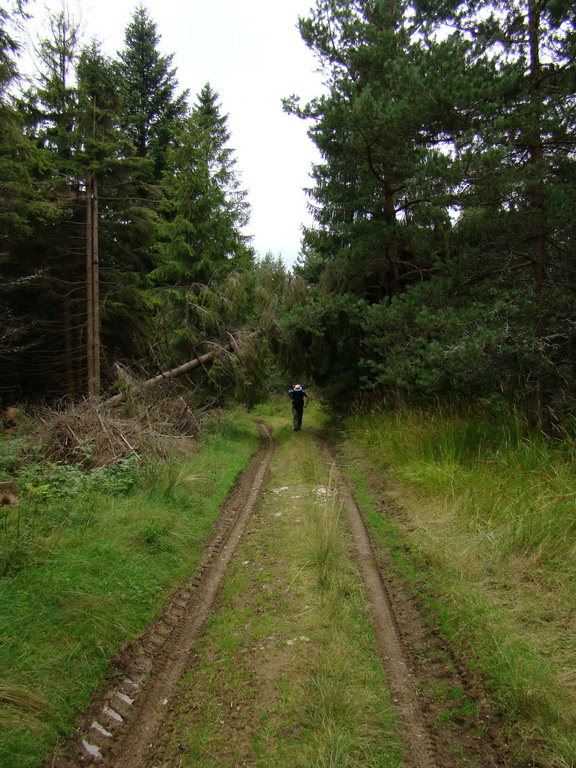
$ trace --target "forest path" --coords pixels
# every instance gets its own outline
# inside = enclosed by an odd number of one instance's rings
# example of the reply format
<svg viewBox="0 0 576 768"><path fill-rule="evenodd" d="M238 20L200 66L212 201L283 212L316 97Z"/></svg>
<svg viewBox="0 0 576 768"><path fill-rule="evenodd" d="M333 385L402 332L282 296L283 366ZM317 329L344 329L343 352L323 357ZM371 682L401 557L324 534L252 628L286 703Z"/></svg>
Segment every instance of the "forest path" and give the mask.
<svg viewBox="0 0 576 768"><path fill-rule="evenodd" d="M382 558L375 558L362 515L342 476L336 455L322 438L306 428L297 435L283 427L273 442L268 427L260 425L262 447L238 482L221 515L219 525L198 572L171 597L164 614L126 656L124 667L109 689L93 702L73 766L91 762L115 768L231 768L237 766L288 768L312 766L432 768L506 766L480 728L478 707L465 723L442 717L432 700L439 680L444 691L462 687L456 672L431 644L422 618L407 608L405 596L399 606L381 574ZM413 657L426 655L432 660L415 671Z"/></svg>

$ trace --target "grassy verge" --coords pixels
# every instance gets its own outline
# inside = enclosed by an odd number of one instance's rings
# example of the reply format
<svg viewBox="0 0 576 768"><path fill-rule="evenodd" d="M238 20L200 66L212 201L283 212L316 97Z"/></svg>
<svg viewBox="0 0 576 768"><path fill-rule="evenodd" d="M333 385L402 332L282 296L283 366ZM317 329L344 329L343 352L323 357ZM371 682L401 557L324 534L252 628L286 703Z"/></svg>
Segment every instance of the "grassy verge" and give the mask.
<svg viewBox="0 0 576 768"><path fill-rule="evenodd" d="M521 760L537 759L544 766L566 767L576 765L576 697L574 663L576 656L576 497L572 445L550 446L537 436L526 434L520 425L451 415L402 412L349 419L344 446L356 459L352 473L374 537L391 552L396 565L438 617L446 637L462 647L471 664L488 683L504 715L510 738ZM365 472L367 465L389 479L386 495L389 501L398 501L403 511L383 516L375 488Z"/></svg>
<svg viewBox="0 0 576 768"><path fill-rule="evenodd" d="M294 434L292 429L289 403L259 413L274 424L278 447L266 495L227 573L219 609L213 614L197 647L196 662L181 685L164 749L150 760L152 766L191 768L225 768L239 765L284 768L329 767L395 768L401 764L401 750L381 662L378 657L360 577L349 555L346 530L330 487L329 472L312 436L306 433L306 426L319 427L323 415L312 406L305 416L304 431Z"/></svg>
<svg viewBox="0 0 576 768"><path fill-rule="evenodd" d="M0 519L0 760L1 768L34 768L57 740L70 732L77 711L86 705L102 678L110 660L122 644L138 636L157 612L168 590L194 568L218 512L220 504L257 445L256 427L238 414L224 422L182 463L144 468L131 460L113 470L105 470L89 476L70 466L31 467L20 477L20 507L2 509Z"/></svg>

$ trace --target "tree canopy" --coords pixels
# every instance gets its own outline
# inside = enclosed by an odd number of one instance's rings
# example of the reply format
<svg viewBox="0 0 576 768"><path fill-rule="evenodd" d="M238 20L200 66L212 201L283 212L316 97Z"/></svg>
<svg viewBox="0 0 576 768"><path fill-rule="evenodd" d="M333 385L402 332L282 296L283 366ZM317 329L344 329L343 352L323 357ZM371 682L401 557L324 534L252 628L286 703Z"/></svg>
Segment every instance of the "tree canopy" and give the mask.
<svg viewBox="0 0 576 768"><path fill-rule="evenodd" d="M301 257L291 276L270 257L258 264L245 229L250 212L231 144L228 117L212 84L205 84L190 104L188 89L180 92L172 55L160 53L160 35L145 6L137 7L125 32L125 46L112 60L96 44L83 45L75 24L65 12L52 16L49 35L39 45L39 75L27 90L18 89L17 45L4 10L0 14L0 292L5 310L0 321L1 397L79 397L113 385L119 366L138 366L152 374L201 355L203 345L227 345L239 332L260 329L270 347L251 357L269 371L273 361L323 387L329 400L342 403L341 391L375 390L383 397L493 399L523 406L534 422L549 431L574 410L574 205L576 201L575 126L575 32L569 0L480 0L474 3L455 0L317 0L309 15L299 20L303 42L316 54L327 89L305 105L296 96L285 100L285 110L309 123L309 135L320 151L308 192L315 223L304 230ZM218 390L237 391L217 365L209 381Z"/></svg>
<svg viewBox="0 0 576 768"><path fill-rule="evenodd" d="M503 395L526 404L534 420L544 425L568 407L573 386L573 266L570 259L574 197L574 32L568 4L523 0L514 3L420 2L412 5L398 0L318 0L310 16L299 21L303 40L318 55L329 93L303 106L295 99L286 101L286 109L311 122L310 135L321 153L310 195L316 224L305 232L304 255L297 270L315 287L285 321L280 336L290 353L305 358L311 374L328 385L375 389L426 398L442 395L484 396Z"/></svg>
<svg viewBox="0 0 576 768"><path fill-rule="evenodd" d="M174 366L196 355L198 346L208 341L216 344L238 329L251 310L239 294L251 290L242 275L252 271L254 255L243 229L250 215L245 192L241 190L227 124L216 93L207 84L198 95L196 104L188 104L188 91L179 92L172 56L159 53L160 36L145 7L139 6L126 30L125 47L115 60L104 55L97 43L83 44L76 23L65 10L50 16L47 36L39 42L38 76L25 91L17 87L16 43L7 32L8 14L0 14L0 96L0 150L1 292L4 310L0 327L0 349L4 362L0 375L1 399L79 397L99 394L101 385L112 386L120 366L137 366L148 373Z"/></svg>

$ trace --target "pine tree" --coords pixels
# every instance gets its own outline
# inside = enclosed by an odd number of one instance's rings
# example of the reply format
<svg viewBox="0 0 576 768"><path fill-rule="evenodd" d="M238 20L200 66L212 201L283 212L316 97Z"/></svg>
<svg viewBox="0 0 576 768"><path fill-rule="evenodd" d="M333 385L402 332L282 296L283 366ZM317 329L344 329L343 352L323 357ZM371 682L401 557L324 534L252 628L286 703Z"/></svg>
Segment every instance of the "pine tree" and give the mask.
<svg viewBox="0 0 576 768"><path fill-rule="evenodd" d="M157 182L166 168L166 153L173 140L179 124L186 112L187 91L177 95L176 69L172 67L173 55L161 55L158 49L160 38L156 26L143 6L138 6L125 32L125 47L119 54L118 68L124 104L123 126L134 145L138 157L150 159L153 169L153 177Z"/></svg>
<svg viewBox="0 0 576 768"><path fill-rule="evenodd" d="M575 374L573 359L574 271L569 259L574 236L575 169L572 138L574 127L574 28L568 21L571 4L522 0L506 3L423 0L410 8L391 1L345 3L338 0L319 0L311 17L301 21L302 36L323 62L330 93L301 109L293 99L287 108L314 122L310 132L324 159L314 170L316 185L312 193L317 226L305 232L305 258L299 273L319 284L285 324L286 337L306 339L303 347L319 347L310 362L316 372L324 360L332 360L340 377L348 372L355 384L388 386L414 392L522 393L540 425L572 388ZM356 349L352 361L341 353L341 338ZM326 365L319 373L331 379Z"/></svg>
<svg viewBox="0 0 576 768"><path fill-rule="evenodd" d="M295 98L286 102L287 110L313 122L309 134L321 151L322 161L313 168L314 187L310 192L316 225L304 231L305 259L298 272L319 285L308 293L309 308L291 310L292 323L300 324L302 334L288 324L284 326L289 344L300 343L299 358L309 360L314 376L326 383L335 378L357 387L359 380L360 321L366 302L388 305L413 284L430 279L444 253L451 226L448 208L455 190L450 150L454 134L464 130L464 122L450 98L460 98L456 82L466 51L466 41L452 40L429 46L414 30L409 6L404 2L319 0L311 16L299 22L303 38L321 61L329 93L301 108ZM446 81L454 85L447 95Z"/></svg>
<svg viewBox="0 0 576 768"><path fill-rule="evenodd" d="M576 201L576 168L573 147L574 118L575 31L568 21L574 10L570 2L549 3L538 0L516 0L512 2L446 3L424 2L418 8L431 32L445 22L469 39L473 59L492 65L495 75L488 83L462 79L482 96L469 116L468 129L455 148L462 174L459 208L461 212L455 245L467 257L460 262L470 284L484 283L485 311L470 328L471 336L479 340L491 334L501 342L493 346L493 360L483 366L521 386L529 402L533 420L548 430L548 417L571 390L576 371L570 361L573 347L572 319L574 314L572 251L574 228L571 212ZM504 365L502 351L510 350Z"/></svg>
<svg viewBox="0 0 576 768"><path fill-rule="evenodd" d="M450 223L446 208L452 189L449 154L442 150L450 144L449 131L458 130L459 117L446 99L445 84L460 68L465 45L454 40L439 46L429 47L413 35L407 5L400 2L328 2L321 0L310 18L301 20L301 33L308 46L316 52L326 72L329 94L301 109L295 100L286 102L287 109L313 121L310 133L324 160L313 169L316 186L310 191L318 227L308 230L304 241L308 252L325 265L325 279L332 281L331 289L345 276L347 289L373 300L392 297L433 267L429 254L437 250Z"/></svg>

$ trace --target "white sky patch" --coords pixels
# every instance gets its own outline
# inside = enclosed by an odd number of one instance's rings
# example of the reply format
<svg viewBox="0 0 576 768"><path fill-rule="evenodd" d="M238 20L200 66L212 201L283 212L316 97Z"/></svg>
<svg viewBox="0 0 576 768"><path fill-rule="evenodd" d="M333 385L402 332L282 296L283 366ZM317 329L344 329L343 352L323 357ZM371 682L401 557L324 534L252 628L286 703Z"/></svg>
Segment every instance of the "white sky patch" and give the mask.
<svg viewBox="0 0 576 768"><path fill-rule="evenodd" d="M303 120L283 113L281 99L294 94L300 95L303 104L321 93L323 89L317 61L301 39L297 26L298 16L307 16L314 0L193 0L185 4L180 0L148 0L144 3L161 36L159 47L162 54L173 54L180 90L189 89L191 103L207 81L219 95L223 113L228 114L232 136L229 146L234 149L243 188L248 191L252 214L246 233L253 236L253 244L260 257L270 250L275 256L281 255L288 266L294 264L299 252L302 225L311 223L304 188L313 185L310 178L311 164L319 160L319 154L306 133L308 126ZM67 7L72 19L80 21L86 42L93 38L100 39L104 53L113 56L124 47L124 32L138 3L132 0L69 0ZM40 29L48 8L54 12L63 8L60 0L29 2L27 9L35 18L28 26L30 30Z"/></svg>

